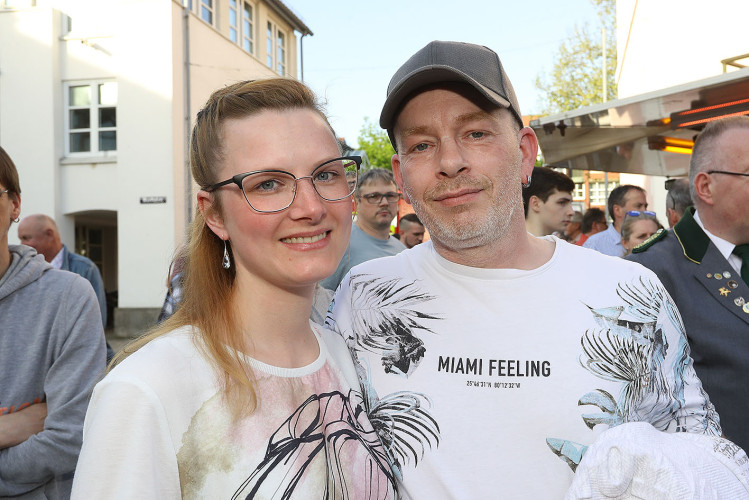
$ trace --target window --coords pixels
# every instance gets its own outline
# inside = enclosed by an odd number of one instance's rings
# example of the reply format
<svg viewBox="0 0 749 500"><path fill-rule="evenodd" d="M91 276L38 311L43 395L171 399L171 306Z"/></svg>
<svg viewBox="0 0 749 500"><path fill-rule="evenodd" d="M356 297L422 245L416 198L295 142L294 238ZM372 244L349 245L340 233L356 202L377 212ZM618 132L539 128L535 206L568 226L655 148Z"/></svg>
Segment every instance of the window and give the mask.
<svg viewBox="0 0 749 500"><path fill-rule="evenodd" d="M117 83L97 81L86 83L71 83L66 85L66 104L67 108L66 119L66 152L70 155L114 152L117 148L116 113L117 97Z"/></svg>
<svg viewBox="0 0 749 500"><path fill-rule="evenodd" d="M247 52L254 55L254 31L253 10L253 6L247 2L243 2L242 27L242 48Z"/></svg>
<svg viewBox="0 0 749 500"><path fill-rule="evenodd" d="M590 182L590 205L603 206L607 205L608 194L620 184L615 181L608 181L608 193L606 193L606 182Z"/></svg>
<svg viewBox="0 0 749 500"><path fill-rule="evenodd" d="M286 67L286 57L285 34L281 31L277 31L277 45L276 70L279 75L284 76Z"/></svg>
<svg viewBox="0 0 749 500"><path fill-rule="evenodd" d="M267 42L267 66L276 71L280 76L285 76L286 68L286 37L284 32L280 30L272 23L268 21L266 34Z"/></svg>
<svg viewBox="0 0 749 500"><path fill-rule="evenodd" d="M573 193L573 199L584 199L585 197L585 183L583 182L577 182L576 181L575 186Z"/></svg>
<svg viewBox="0 0 749 500"><path fill-rule="evenodd" d="M200 15L201 19L209 24L213 24L214 9L213 4L213 0L200 0Z"/></svg>
<svg viewBox="0 0 749 500"><path fill-rule="evenodd" d="M232 42L238 43L238 23L237 0L229 0L229 36Z"/></svg>

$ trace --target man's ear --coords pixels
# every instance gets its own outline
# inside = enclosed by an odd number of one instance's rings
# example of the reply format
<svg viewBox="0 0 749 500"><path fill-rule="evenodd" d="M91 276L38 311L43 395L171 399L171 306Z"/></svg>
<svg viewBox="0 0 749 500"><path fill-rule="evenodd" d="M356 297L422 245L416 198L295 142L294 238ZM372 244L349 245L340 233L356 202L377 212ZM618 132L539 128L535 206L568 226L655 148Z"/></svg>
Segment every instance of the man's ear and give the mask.
<svg viewBox="0 0 749 500"><path fill-rule="evenodd" d="M532 195L529 199L528 201L529 209L536 213L540 212L543 203L539 197L535 195Z"/></svg>
<svg viewBox="0 0 749 500"><path fill-rule="evenodd" d="M533 171L537 157L538 151L538 140L532 128L528 127L523 127L519 132L519 146L522 157L522 166L520 183L522 184L527 182L529 176L532 176Z"/></svg>
<svg viewBox="0 0 749 500"><path fill-rule="evenodd" d="M404 187L402 175L400 168L400 159L397 153L391 157L391 164L393 173L396 183L402 194L403 198L406 203L411 204L411 200L410 200L406 191Z"/></svg>
<svg viewBox="0 0 749 500"><path fill-rule="evenodd" d="M694 181L694 191L696 196L704 203L708 205L713 205L714 201L712 191L712 179L710 175L705 172L700 172L696 174Z"/></svg>
<svg viewBox="0 0 749 500"><path fill-rule="evenodd" d="M201 189L197 194L197 202L199 210L209 228L222 240L228 239L228 235L222 218L218 212L214 202L214 196L218 196L215 194L209 193Z"/></svg>
<svg viewBox="0 0 749 500"><path fill-rule="evenodd" d="M11 210L11 220L15 220L20 217L21 209L21 196L16 193L11 193L9 192L5 194L9 197L10 202L13 207Z"/></svg>
<svg viewBox="0 0 749 500"><path fill-rule="evenodd" d="M624 213L624 206L614 204L613 207L614 216L614 220L619 220L623 219Z"/></svg>

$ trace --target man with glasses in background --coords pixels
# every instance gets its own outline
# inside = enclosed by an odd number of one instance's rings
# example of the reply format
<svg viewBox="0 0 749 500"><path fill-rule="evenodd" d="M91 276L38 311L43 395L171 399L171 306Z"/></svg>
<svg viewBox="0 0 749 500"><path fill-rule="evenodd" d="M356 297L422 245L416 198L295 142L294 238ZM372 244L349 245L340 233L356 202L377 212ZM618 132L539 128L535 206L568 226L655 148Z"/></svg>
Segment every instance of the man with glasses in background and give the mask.
<svg viewBox="0 0 749 500"><path fill-rule="evenodd" d="M349 246L336 270L332 275L321 282L322 287L334 291L351 267L376 258L395 255L407 248L398 239L390 235L391 224L398 211L399 193L391 171L379 168L373 168L359 174L355 197L357 216L352 228Z"/></svg>
<svg viewBox="0 0 749 500"><path fill-rule="evenodd" d="M746 424L749 408L749 158L749 116L738 116L709 123L695 141L690 165L689 182L694 207L688 208L672 229L662 232L633 250L629 259L644 265L656 273L675 302L681 314L692 351L695 369L717 410L726 436L745 449L749 448L749 428Z"/></svg>
<svg viewBox="0 0 749 500"><path fill-rule="evenodd" d="M582 247L593 249L607 255L622 257L625 252L621 239L621 226L627 212L647 210L646 191L640 187L632 185L620 185L610 193L608 200L608 211L613 223L606 230L593 235L586 240Z"/></svg>

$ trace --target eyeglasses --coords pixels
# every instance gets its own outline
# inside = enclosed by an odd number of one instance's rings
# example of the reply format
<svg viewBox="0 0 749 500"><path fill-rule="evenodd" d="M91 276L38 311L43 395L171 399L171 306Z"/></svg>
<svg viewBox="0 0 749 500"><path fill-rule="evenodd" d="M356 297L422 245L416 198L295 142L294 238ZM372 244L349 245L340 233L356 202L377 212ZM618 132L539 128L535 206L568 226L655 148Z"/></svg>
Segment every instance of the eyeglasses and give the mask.
<svg viewBox="0 0 749 500"><path fill-rule="evenodd" d="M354 188L349 185L346 176L358 176L358 171L362 161L361 156L337 157L327 161L315 168L309 176L297 177L286 171L273 169L256 171L238 174L229 179L203 188L206 192L212 192L225 185L236 184L242 191L246 200L252 209L261 213L272 213L282 211L290 207L294 200L297 190L297 182L303 179L309 179L318 195L326 201L338 201L353 195Z"/></svg>
<svg viewBox="0 0 749 500"><path fill-rule="evenodd" d="M650 216L652 217L656 217L656 213L651 211L629 211L625 214L628 216L636 217L642 215Z"/></svg>
<svg viewBox="0 0 749 500"><path fill-rule="evenodd" d="M364 199L369 203L375 205L380 204L383 198L389 203L394 203L398 202L401 197L401 194L396 192L389 192L385 193L373 192L375 193L370 193L360 196Z"/></svg>
<svg viewBox="0 0 749 500"><path fill-rule="evenodd" d="M705 172L708 174L713 174L717 173L718 174L722 174L738 176L749 177L749 173L743 173L727 171L719 170L712 170Z"/></svg>

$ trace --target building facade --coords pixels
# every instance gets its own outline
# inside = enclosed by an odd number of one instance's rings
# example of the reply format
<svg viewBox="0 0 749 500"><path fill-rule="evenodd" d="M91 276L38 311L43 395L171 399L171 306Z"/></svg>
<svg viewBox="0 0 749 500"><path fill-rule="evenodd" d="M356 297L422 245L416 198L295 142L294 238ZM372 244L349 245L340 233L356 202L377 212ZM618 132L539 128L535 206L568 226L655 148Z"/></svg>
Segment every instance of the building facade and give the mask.
<svg viewBox="0 0 749 500"><path fill-rule="evenodd" d="M168 266L176 248L182 244L194 210L195 188L189 172L188 139L194 116L213 90L237 81L275 76L297 77L298 38L313 34L296 15L278 0L73 0L0 0L0 142L18 166L22 193L22 216L42 212L57 220L64 243L98 263L114 309L112 315L118 334L133 335L152 325L164 298ZM18 243L16 234L11 234L11 243Z"/></svg>

